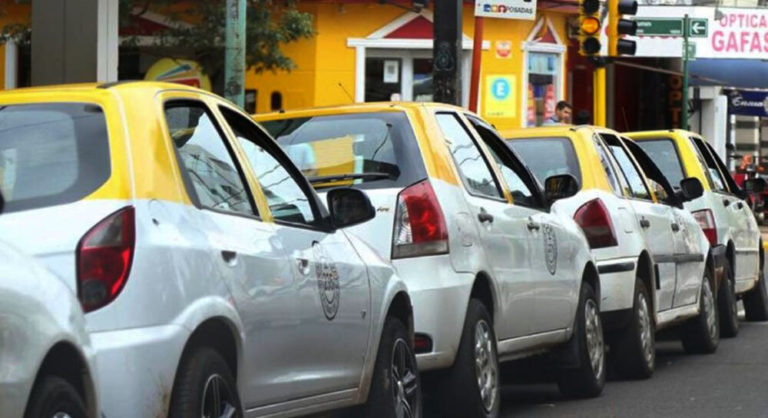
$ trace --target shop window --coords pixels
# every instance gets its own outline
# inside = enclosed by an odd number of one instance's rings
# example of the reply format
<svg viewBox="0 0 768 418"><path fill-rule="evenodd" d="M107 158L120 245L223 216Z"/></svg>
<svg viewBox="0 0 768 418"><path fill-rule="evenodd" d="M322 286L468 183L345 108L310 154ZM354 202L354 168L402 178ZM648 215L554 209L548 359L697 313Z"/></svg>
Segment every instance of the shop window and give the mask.
<svg viewBox="0 0 768 418"><path fill-rule="evenodd" d="M386 58L366 57L365 78L365 102L388 101L397 100L401 99L402 77L401 71L402 67L402 60L398 58Z"/></svg>
<svg viewBox="0 0 768 418"><path fill-rule="evenodd" d="M283 98L281 93L277 91L276 91L271 94L270 103L270 109L273 111L278 111L283 109Z"/></svg>
<svg viewBox="0 0 768 418"><path fill-rule="evenodd" d="M244 110L250 114L255 114L257 107L257 95L258 91L254 89L245 89Z"/></svg>
<svg viewBox="0 0 768 418"><path fill-rule="evenodd" d="M554 115L556 104L558 100L559 89L562 82L560 71L560 54L535 52L528 52L528 95L527 126L539 126Z"/></svg>

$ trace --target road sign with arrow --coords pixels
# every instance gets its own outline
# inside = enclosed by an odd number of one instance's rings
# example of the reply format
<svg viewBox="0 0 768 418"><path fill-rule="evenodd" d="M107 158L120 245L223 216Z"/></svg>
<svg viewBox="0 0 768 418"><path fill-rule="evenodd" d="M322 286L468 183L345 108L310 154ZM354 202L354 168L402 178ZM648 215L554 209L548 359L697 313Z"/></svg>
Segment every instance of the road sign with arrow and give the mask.
<svg viewBox="0 0 768 418"><path fill-rule="evenodd" d="M689 26L688 31L690 37L700 37L704 38L708 36L708 20L704 18L690 18L689 21Z"/></svg>

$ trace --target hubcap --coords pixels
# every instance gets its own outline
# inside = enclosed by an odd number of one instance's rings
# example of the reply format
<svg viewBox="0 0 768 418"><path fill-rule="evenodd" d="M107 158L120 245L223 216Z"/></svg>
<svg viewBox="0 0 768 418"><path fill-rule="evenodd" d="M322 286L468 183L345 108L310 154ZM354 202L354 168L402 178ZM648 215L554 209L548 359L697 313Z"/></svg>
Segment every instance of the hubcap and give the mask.
<svg viewBox="0 0 768 418"><path fill-rule="evenodd" d="M490 412L494 408L497 397L497 387L498 365L490 326L486 321L481 320L477 322L475 329L475 344L474 348L475 360L475 368L478 386L480 393L482 402L486 412Z"/></svg>
<svg viewBox="0 0 768 418"><path fill-rule="evenodd" d="M395 341L392 357L391 369L396 418L410 418L415 416L413 411L418 411L419 394L418 389L418 382L414 360L410 352L408 344L402 338Z"/></svg>
<svg viewBox="0 0 768 418"><path fill-rule="evenodd" d="M594 300L590 299L586 301L585 310L585 324L586 338L588 353L594 375L599 378L603 374L604 364L604 346L603 333L598 309Z"/></svg>
<svg viewBox="0 0 768 418"><path fill-rule="evenodd" d="M714 306L714 300L711 289L708 282L706 280L703 285L702 302L702 308L704 312L709 333L710 337L714 337L717 332L717 324Z"/></svg>
<svg viewBox="0 0 768 418"><path fill-rule="evenodd" d="M648 305L646 299L642 293L640 293L637 300L638 306L638 315L640 336L643 354L647 364L652 364L654 355L653 338L651 326L651 322Z"/></svg>
<svg viewBox="0 0 768 418"><path fill-rule="evenodd" d="M62 412L58 412L54 414L52 418L71 418L71 417L68 413Z"/></svg>
<svg viewBox="0 0 768 418"><path fill-rule="evenodd" d="M237 411L234 405L234 397L224 379L219 374L214 374L209 377L204 387L203 394L203 400L201 410L201 416L204 418L231 418L237 416Z"/></svg>

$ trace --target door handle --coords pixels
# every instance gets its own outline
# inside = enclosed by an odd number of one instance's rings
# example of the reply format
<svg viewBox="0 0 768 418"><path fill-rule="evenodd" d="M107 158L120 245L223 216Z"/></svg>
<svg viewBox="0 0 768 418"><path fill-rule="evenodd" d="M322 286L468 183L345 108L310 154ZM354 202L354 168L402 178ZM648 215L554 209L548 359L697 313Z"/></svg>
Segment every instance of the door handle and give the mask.
<svg viewBox="0 0 768 418"><path fill-rule="evenodd" d="M235 251L223 250L221 252L222 259L226 262L230 264L231 264L235 261L236 261L237 256L237 252Z"/></svg>
<svg viewBox="0 0 768 418"><path fill-rule="evenodd" d="M646 229L650 227L650 221L643 217L643 218L640 219L639 223L642 228Z"/></svg>
<svg viewBox="0 0 768 418"><path fill-rule="evenodd" d="M494 216L489 213L483 208L481 208L480 211L477 216L479 221L482 223L487 223L485 222L492 223L494 220Z"/></svg>
<svg viewBox="0 0 768 418"><path fill-rule="evenodd" d="M680 227L678 223L674 222L671 224L671 228L673 232L678 232L680 229Z"/></svg>
<svg viewBox="0 0 768 418"><path fill-rule="evenodd" d="M538 231L540 228L540 224L530 219L527 225L528 230L531 231Z"/></svg>
<svg viewBox="0 0 768 418"><path fill-rule="evenodd" d="M729 200L725 199L723 199L723 204L726 208L727 207L729 206L731 202Z"/></svg>

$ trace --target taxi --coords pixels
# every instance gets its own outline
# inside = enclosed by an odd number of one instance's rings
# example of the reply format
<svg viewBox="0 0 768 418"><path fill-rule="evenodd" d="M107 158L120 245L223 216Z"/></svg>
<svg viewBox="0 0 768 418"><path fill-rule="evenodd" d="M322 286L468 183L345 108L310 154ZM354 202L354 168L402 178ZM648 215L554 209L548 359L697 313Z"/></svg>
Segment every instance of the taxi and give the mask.
<svg viewBox="0 0 768 418"><path fill-rule="evenodd" d="M341 187L327 194L327 210L306 179L268 135L241 110L213 94L181 85L146 82L128 82L24 89L0 93L0 191L5 198L5 212L0 219L0 235L59 275L82 307L93 354L93 373L99 383L102 417L293 416L364 404L361 416L388 418L404 411L415 417L421 416L421 387L413 349L413 317L408 289L390 265L360 240L346 234L343 229L372 219L376 213L363 191Z"/></svg>
<svg viewBox="0 0 768 418"><path fill-rule="evenodd" d="M746 201L747 193L736 184L725 164L710 144L698 134L681 130L665 130L625 133L651 156L671 182L686 176L698 178L704 187L704 195L685 204L685 208L691 212L700 224L711 244L713 257L719 259L725 282L720 288L718 296L722 334L729 337L736 336L739 326L737 299L743 300L746 319L752 321L768 321L768 288L765 283L763 268L764 254L760 230L750 206ZM745 182L745 188L751 190L758 188L761 181L750 179Z"/></svg>
<svg viewBox="0 0 768 418"><path fill-rule="evenodd" d="M428 372L424 387L440 399L441 415L465 418L500 416L499 362L549 351L561 368L557 378L561 391L569 395L587 397L600 395L605 381L604 344L600 323L601 289L596 268L583 233L571 217L551 209L557 200L570 195L576 180L567 175L546 179L547 193L488 123L464 109L440 104L410 103L375 103L282 112L255 116L307 175L317 191L331 193L335 187L346 186L368 192L379 215L372 221L349 229L391 261L409 288L414 308L415 344L419 369Z"/></svg>
<svg viewBox="0 0 768 418"><path fill-rule="evenodd" d="M555 203L558 209L573 217L583 229L597 262L602 288L602 311L613 362L618 372L626 377L646 378L652 375L655 367L655 331L682 323L681 338L686 351L712 353L718 347L719 335L714 298L716 286L712 273L705 263L710 245L693 216L683 209L682 203L697 198L701 193L701 185L697 179L678 179L680 192L675 192L649 158L633 143L611 130L588 126L557 126L542 128L512 130L503 132L509 146L516 151L539 179L555 175L569 174L579 180L578 194Z"/></svg>

